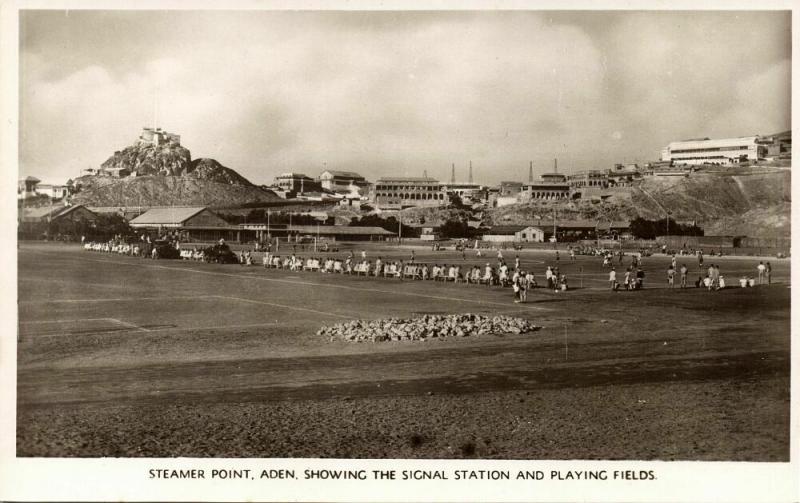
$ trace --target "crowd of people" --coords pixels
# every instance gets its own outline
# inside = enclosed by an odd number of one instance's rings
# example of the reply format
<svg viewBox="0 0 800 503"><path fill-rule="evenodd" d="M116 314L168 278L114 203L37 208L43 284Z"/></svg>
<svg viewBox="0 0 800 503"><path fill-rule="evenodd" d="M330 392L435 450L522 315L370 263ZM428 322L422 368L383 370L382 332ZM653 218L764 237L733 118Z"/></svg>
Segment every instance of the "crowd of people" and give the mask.
<svg viewBox="0 0 800 503"><path fill-rule="evenodd" d="M261 262L264 268L337 274L404 280L434 281L506 287L513 288L515 302L526 302L528 290L540 287L533 272L522 268L518 253L512 265L506 263L501 250L497 250L497 263L493 266L489 261L482 267L477 265L441 264L418 263L413 249L408 260L385 261L379 256L373 261L368 259L366 251L360 251L360 260L351 250L346 257L316 256L299 257L296 253L281 255L268 250L264 254ZM120 236L115 236L107 242L86 242L82 239L84 249L88 250L150 258L181 258L185 260L208 261L205 250L197 247L182 249L177 236L166 236L157 241L143 234L139 240L132 243ZM626 253L603 250L595 254L603 258L603 267L610 267L608 281L612 290L638 290L644 287L645 272L642 268L642 253L630 253L631 262L620 278L612 262L616 258L621 266ZM569 289L566 275L559 271L559 255L556 251L555 266L547 265L544 273L545 283L541 286L556 292L563 292ZM698 288L702 287L711 291L726 288L726 282L717 264L709 264L704 278L701 274L693 284ZM685 262L677 267L677 254L672 254L671 261L666 273L668 288L674 288L678 279L680 288L687 288L689 270ZM757 267L757 279L749 276L742 277L739 281L741 288L771 283L772 268L770 263L761 261ZM255 251L243 250L233 255L233 261L247 266L256 264ZM703 271L703 255L701 251L697 254L699 267ZM175 256L161 257L164 249L174 252ZM570 260L575 260L575 249L569 248Z"/></svg>
<svg viewBox="0 0 800 503"><path fill-rule="evenodd" d="M351 252L345 257L299 257L295 254L285 255L274 254L269 252L264 254L262 263L265 268L280 269L292 271L308 271L329 274L340 274L403 280L435 281L505 287L513 288L515 302L525 302L528 291L539 286L532 271L521 269L518 256L512 268L501 256L494 267L489 261L482 267L475 265L470 267L457 264L433 264L416 262L415 254L412 250L409 261L401 260L384 261L382 257L378 257L373 261L368 259L365 252L361 252L360 260ZM559 272L558 267L547 266L545 273L546 287L554 291L566 291L568 287L566 275ZM240 261L241 265L252 265L252 260L248 257L249 252L242 252Z"/></svg>

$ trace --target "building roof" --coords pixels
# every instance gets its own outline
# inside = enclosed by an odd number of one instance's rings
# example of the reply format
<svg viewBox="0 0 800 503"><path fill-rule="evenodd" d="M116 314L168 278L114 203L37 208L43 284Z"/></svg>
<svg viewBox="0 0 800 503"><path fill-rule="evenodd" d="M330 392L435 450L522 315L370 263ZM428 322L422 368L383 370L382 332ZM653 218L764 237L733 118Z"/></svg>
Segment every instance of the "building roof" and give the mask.
<svg viewBox="0 0 800 503"><path fill-rule="evenodd" d="M423 183L439 183L439 181L433 178L427 177L382 177L378 179L378 182L389 182L410 183L414 182Z"/></svg>
<svg viewBox="0 0 800 503"><path fill-rule="evenodd" d="M394 236L395 234L380 227L362 226L337 226L294 225L286 227L289 232L296 232L302 234L316 234L319 232L320 235L387 235Z"/></svg>
<svg viewBox="0 0 800 503"><path fill-rule="evenodd" d="M671 150L685 148L683 149L700 148L721 148L741 145L742 143L749 144L755 143L759 137L755 136L745 136L743 137L726 138L716 139L711 139L687 140L671 142L668 144L667 148Z"/></svg>
<svg viewBox="0 0 800 503"><path fill-rule="evenodd" d="M282 173L275 177L276 179L281 178L297 178L310 179L312 178L302 173L286 172L287 173Z"/></svg>
<svg viewBox="0 0 800 503"><path fill-rule="evenodd" d="M530 227L539 228L539 226L531 225L500 225L498 226L494 226L489 229L486 234L495 235L509 235L514 234Z"/></svg>
<svg viewBox="0 0 800 503"><path fill-rule="evenodd" d="M578 220L565 221L557 220L556 223L556 227L560 229L594 229L596 228L601 230L616 229L629 229L629 223L624 221L600 221L588 219L580 219ZM535 221L529 225L531 226L552 229L553 225L552 219L545 219L543 220Z"/></svg>
<svg viewBox="0 0 800 503"><path fill-rule="evenodd" d="M364 179L363 176L355 172L347 171L329 170L325 170L320 176L323 174L328 173L332 176L335 177L349 178L356 179Z"/></svg>
<svg viewBox="0 0 800 503"><path fill-rule="evenodd" d="M131 224L146 225L159 225L180 224L206 209L205 207L172 207L168 208L158 208L150 209L130 221Z"/></svg>
<svg viewBox="0 0 800 503"><path fill-rule="evenodd" d="M82 205L76 205L72 206L46 206L27 208L22 208L21 220L25 222L33 222L42 221L48 218L52 220L62 217L80 208L84 208L88 211L92 211Z"/></svg>
<svg viewBox="0 0 800 503"><path fill-rule="evenodd" d="M21 180L19 181L34 182L39 183L41 180L32 176L28 176Z"/></svg>

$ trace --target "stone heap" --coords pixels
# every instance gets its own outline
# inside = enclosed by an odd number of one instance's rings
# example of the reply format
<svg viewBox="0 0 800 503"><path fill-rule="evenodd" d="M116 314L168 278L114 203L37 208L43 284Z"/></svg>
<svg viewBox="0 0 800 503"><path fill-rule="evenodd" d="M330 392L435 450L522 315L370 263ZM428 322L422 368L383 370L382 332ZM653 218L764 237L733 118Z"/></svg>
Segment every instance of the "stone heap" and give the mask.
<svg viewBox="0 0 800 503"><path fill-rule="evenodd" d="M351 342L374 342L412 340L426 341L432 338L461 337L511 333L518 334L531 332L541 328L524 319L506 316L486 316L469 313L458 315L427 315L412 319L389 318L374 320L355 320L330 326L323 326L316 335L329 337L331 341L340 340Z"/></svg>

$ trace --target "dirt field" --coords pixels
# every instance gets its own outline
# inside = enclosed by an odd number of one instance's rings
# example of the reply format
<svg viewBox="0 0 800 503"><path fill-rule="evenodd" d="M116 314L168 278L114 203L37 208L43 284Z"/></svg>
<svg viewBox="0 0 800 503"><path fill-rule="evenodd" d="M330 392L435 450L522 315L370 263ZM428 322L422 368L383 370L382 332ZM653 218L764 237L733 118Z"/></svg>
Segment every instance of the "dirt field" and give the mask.
<svg viewBox="0 0 800 503"><path fill-rule="evenodd" d="M581 256L573 263L562 253L559 265L575 289L557 294L540 288L530 293L528 304L513 304L511 289L270 270L257 267L149 260L83 251L76 246L24 243L19 248L18 456L183 456L342 457L727 460L788 461L789 453L790 290L788 261L773 260L773 285L749 289L732 288L721 291L666 289L666 257L645 258L647 288L638 292L610 292L599 259ZM545 328L532 334L376 344L333 343L314 335L319 326L351 319L467 312L522 316ZM705 258L718 264L731 285L743 274L754 275L758 259ZM478 264L475 254L416 250L418 262ZM552 252L521 252L522 264L542 278L546 263L556 263ZM369 250L370 257L409 259L410 250ZM694 280L698 274L697 262L687 258Z"/></svg>

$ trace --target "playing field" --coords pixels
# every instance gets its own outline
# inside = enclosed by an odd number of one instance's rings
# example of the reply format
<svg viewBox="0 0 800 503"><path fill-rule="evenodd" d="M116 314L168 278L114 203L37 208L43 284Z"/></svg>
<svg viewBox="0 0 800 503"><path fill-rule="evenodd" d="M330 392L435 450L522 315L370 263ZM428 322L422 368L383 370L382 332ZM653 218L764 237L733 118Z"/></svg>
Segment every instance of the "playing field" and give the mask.
<svg viewBox="0 0 800 503"><path fill-rule="evenodd" d="M534 289L525 304L514 304L510 288L269 270L261 267L145 259L83 251L78 246L24 243L19 248L18 449L19 456L175 456L512 458L789 460L789 262L773 260L773 285L750 289L732 288L719 291L666 289L667 257L645 258L646 289L635 292L610 292L606 272L596 257L579 257L573 262L562 252L558 265L573 289L565 293ZM532 334L376 344L331 342L314 334L323 325L359 318L466 312L522 316L545 328ZM706 264L717 263L730 286L742 275L754 276L758 259L706 258ZM416 261L470 266L497 259L416 249ZM556 264L553 252L519 252L523 268L531 268L541 282L546 264ZM409 260L411 249L369 247L369 259ZM696 259L686 257L693 281L700 273Z"/></svg>

